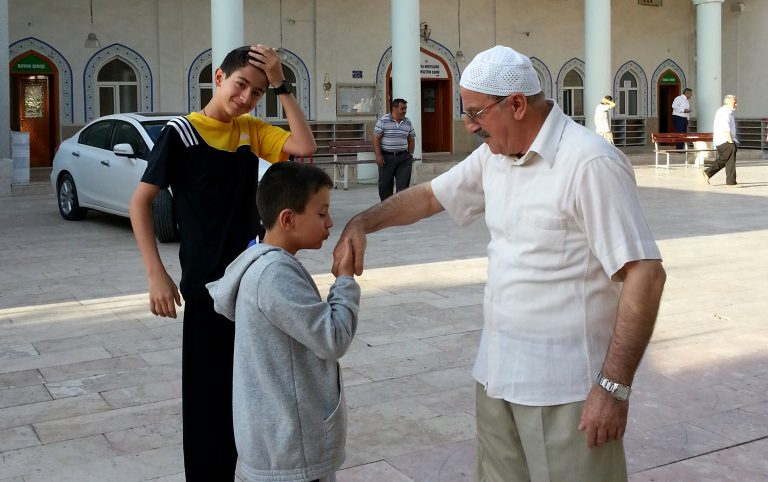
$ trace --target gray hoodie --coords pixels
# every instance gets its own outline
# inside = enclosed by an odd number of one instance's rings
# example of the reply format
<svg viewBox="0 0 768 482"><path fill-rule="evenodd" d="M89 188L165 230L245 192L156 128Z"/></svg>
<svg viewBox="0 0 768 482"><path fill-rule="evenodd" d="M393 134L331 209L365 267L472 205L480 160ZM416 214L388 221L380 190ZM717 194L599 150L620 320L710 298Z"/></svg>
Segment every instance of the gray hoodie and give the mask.
<svg viewBox="0 0 768 482"><path fill-rule="evenodd" d="M310 275L295 257L283 250L266 244L260 244L247 249L228 266L222 278L206 285L214 301L215 311L236 322L233 376L233 409L235 438L241 467L241 476L247 481L306 481L324 477L338 469L345 458L346 412L340 367L337 361L347 350L356 331L360 289L352 276L338 276L324 303Z"/></svg>

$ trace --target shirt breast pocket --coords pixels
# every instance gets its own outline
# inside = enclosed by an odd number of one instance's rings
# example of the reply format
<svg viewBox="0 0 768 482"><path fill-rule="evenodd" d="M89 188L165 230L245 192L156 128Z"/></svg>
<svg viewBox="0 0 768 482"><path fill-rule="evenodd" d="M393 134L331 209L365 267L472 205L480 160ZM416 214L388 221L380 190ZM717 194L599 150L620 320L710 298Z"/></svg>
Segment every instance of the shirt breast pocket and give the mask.
<svg viewBox="0 0 768 482"><path fill-rule="evenodd" d="M563 266L564 258L564 251L567 229L567 219L563 217L554 217L528 211L523 211L518 224L512 227L513 231L510 241L520 257L519 262L524 265L535 269L552 270L558 270Z"/></svg>

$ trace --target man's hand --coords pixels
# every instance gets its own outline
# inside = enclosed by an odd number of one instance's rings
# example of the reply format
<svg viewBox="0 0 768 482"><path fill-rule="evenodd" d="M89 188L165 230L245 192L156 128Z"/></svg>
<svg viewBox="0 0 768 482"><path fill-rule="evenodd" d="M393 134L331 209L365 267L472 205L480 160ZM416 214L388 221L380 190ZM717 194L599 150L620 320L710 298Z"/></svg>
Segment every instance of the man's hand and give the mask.
<svg viewBox="0 0 768 482"><path fill-rule="evenodd" d="M181 306L181 300L179 292L176 285L170 276L165 271L149 278L149 299L150 309L153 314L157 316L176 318L176 306Z"/></svg>
<svg viewBox="0 0 768 482"><path fill-rule="evenodd" d="M333 254L334 259L332 269L333 276L338 276L344 274L343 267L349 263L353 269L354 274L360 276L363 271L364 254L367 242L366 234L362 222L357 221L353 218L345 227L338 242L334 249Z"/></svg>
<svg viewBox="0 0 768 482"><path fill-rule="evenodd" d="M249 56L249 62L256 67L262 69L266 74L270 86L277 87L281 84L284 79L281 62L280 58L274 48L268 47L258 43L256 46L251 46Z"/></svg>
<svg viewBox="0 0 768 482"><path fill-rule="evenodd" d="M341 256L338 265L338 276L354 276L354 264L353 266L354 257L351 242L348 237L344 243L344 249L340 256Z"/></svg>
<svg viewBox="0 0 768 482"><path fill-rule="evenodd" d="M579 430L585 432L586 445L590 448L595 448L613 440L621 440L625 432L628 414L629 401L618 401L601 387L594 383L583 407L581 418L578 426Z"/></svg>
<svg viewBox="0 0 768 482"><path fill-rule="evenodd" d="M384 165L384 160L383 155L376 155L376 161L375 159L376 164L380 167L383 167Z"/></svg>

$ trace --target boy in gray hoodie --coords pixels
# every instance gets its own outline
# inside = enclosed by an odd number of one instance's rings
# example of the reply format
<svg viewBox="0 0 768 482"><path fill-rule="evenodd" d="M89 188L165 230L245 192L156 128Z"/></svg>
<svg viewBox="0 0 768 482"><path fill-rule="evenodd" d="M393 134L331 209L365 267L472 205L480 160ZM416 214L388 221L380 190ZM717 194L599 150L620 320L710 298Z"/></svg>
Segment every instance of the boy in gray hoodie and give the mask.
<svg viewBox="0 0 768 482"><path fill-rule="evenodd" d="M320 249L333 224L329 212L331 178L316 166L288 162L273 164L265 173L258 188L257 204L266 232L263 242L247 249L228 266L222 278L206 285L214 301L214 310L235 322L233 386L233 413L235 438L240 464L240 479L247 481L292 481L333 480L345 457L346 411L340 367L337 361L346 352L356 331L360 289L353 277L352 257L342 261L343 267L324 302L310 275L294 255L299 249Z"/></svg>

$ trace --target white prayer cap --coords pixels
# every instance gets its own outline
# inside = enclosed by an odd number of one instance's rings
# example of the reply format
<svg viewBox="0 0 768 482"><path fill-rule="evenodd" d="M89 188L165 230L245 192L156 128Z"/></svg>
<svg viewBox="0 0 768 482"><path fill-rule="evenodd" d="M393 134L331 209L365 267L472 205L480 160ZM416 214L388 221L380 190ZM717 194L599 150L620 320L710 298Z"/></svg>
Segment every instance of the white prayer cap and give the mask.
<svg viewBox="0 0 768 482"><path fill-rule="evenodd" d="M492 48L477 54L467 66L461 76L460 86L473 91L498 96L507 96L517 92L527 96L537 94L542 91L539 78L531 63L529 58L508 47L498 45Z"/></svg>

